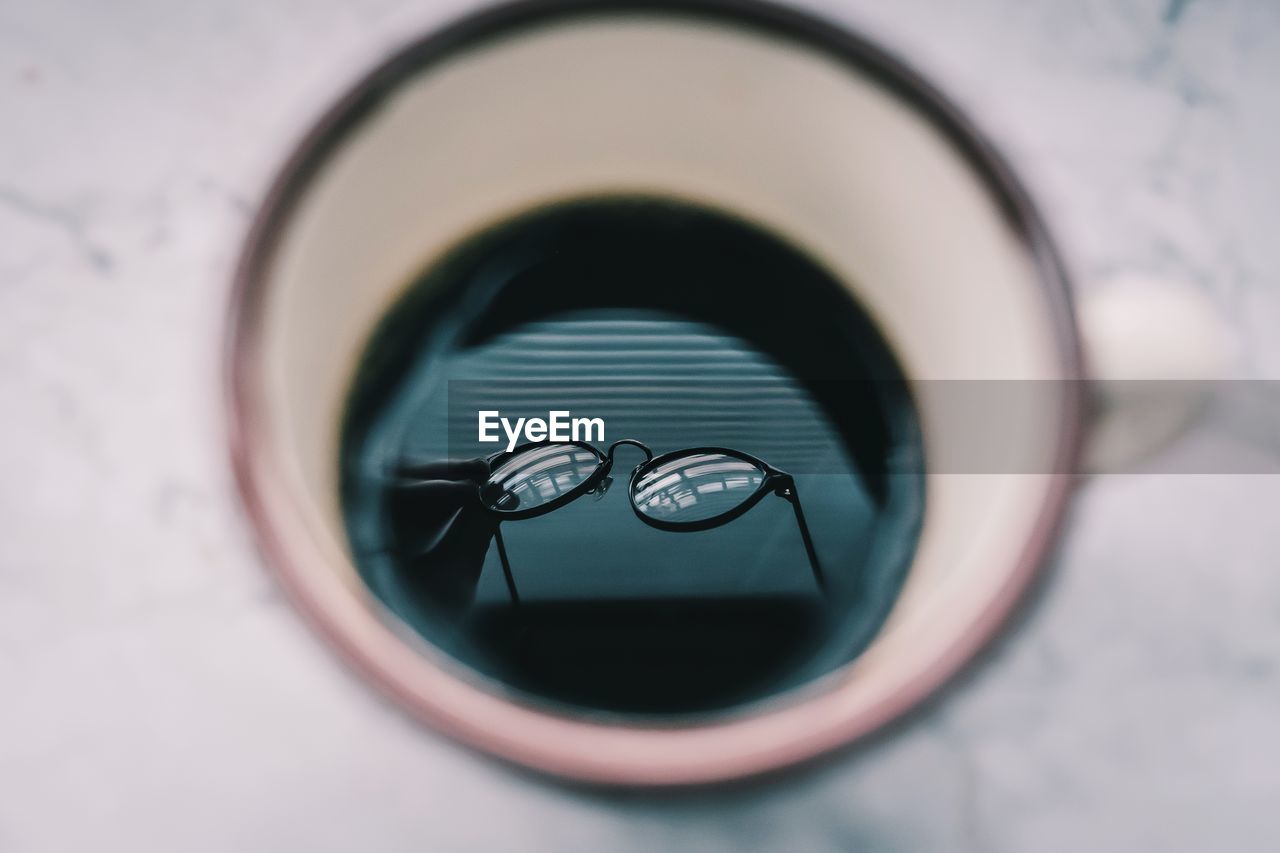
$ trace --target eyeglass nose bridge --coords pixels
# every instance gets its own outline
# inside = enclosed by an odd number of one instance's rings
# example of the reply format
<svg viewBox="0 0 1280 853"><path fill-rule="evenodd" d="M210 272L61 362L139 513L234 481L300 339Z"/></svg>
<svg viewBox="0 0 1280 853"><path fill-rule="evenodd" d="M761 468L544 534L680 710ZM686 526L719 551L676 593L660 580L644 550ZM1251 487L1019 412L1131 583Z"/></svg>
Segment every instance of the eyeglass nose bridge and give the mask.
<svg viewBox="0 0 1280 853"><path fill-rule="evenodd" d="M638 440L628 438L615 441L607 448L606 457L610 465L612 464L615 452L620 446L627 445L636 447L643 451L646 457L644 462L646 463L652 460L654 456L653 452L649 447Z"/></svg>

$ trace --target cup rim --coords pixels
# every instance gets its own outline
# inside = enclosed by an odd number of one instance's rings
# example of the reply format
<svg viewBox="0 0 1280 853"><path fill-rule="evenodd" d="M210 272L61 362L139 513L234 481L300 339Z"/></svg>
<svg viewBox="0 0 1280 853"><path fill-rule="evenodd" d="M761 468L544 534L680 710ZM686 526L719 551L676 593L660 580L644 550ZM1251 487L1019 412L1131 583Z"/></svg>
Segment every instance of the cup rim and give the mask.
<svg viewBox="0 0 1280 853"><path fill-rule="evenodd" d="M383 691L412 716L469 747L501 760L571 781L614 786L675 787L761 776L814 760L865 739L919 706L969 668L1006 628L1043 572L1045 559L1058 534L1081 460L1085 410L1081 382L1063 382L1063 422L1045 500L1017 561L994 596L954 644L896 690L861 711L840 713L838 685L784 709L765 709L752 716L674 728L608 725L516 704L461 679L452 668L422 654L385 623L353 589L313 568L325 558L293 516L265 430L260 352L266 271L283 227L318 168L360 122L409 77L497 35L580 15L654 12L743 26L798 43L885 87L939 131L983 183L1032 262L1054 327L1060 367L1070 380L1086 378L1066 269L1033 202L1001 155L960 109L904 61L864 36L829 19L763 0L623 0L603 6L594 0L513 0L456 18L396 50L337 99L304 134L278 170L250 225L232 282L223 354L223 390L231 462L239 495L264 560L304 618L361 678Z"/></svg>

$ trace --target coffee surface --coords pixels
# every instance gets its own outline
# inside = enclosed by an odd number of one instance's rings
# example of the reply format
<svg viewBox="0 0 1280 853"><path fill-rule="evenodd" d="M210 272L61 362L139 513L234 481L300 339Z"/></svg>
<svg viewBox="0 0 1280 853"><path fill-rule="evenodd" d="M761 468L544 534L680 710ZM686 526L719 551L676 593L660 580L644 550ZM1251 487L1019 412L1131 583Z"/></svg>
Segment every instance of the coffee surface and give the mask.
<svg viewBox="0 0 1280 853"><path fill-rule="evenodd" d="M716 714L783 695L855 659L882 625L904 581L924 509L917 413L885 340L846 288L804 253L768 230L731 215L661 198L589 198L543 208L505 221L463 242L423 273L386 317L367 347L349 400L342 445L343 504L353 553L365 583L397 617L487 685L532 703L576 711L662 717ZM501 446L477 441L477 413L495 409L515 419L564 410L602 420L604 442L635 438L658 455L691 448L732 448L791 475L827 584L816 583L788 496L768 493L739 518L696 532L656 529L636 517L627 480L646 455L634 446L618 447L611 485L536 517L506 522L480 504L478 489ZM495 534L499 530L512 575L505 578ZM719 489L700 468L699 489Z"/></svg>

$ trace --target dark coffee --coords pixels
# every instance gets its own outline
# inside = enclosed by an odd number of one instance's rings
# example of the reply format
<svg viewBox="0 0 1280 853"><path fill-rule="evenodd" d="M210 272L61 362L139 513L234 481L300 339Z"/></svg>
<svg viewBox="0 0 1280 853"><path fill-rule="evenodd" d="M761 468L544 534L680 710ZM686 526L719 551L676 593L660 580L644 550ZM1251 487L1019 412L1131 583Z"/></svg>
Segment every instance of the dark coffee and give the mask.
<svg viewBox="0 0 1280 853"><path fill-rule="evenodd" d="M912 557L923 508L920 443L914 407L888 345L847 290L810 257L756 225L726 214L666 199L592 198L543 208L476 234L431 267L387 315L365 352L349 401L343 439L343 499L353 551L364 580L390 610L458 663L531 703L631 715L688 715L724 711L795 689L855 659L886 619ZM476 418L489 410L517 420L564 410L599 420L605 434L576 449L551 447L511 462L507 441L483 443ZM636 472L649 454L675 454L669 463ZM624 438L608 461L608 478L597 475L609 445ZM735 515L736 490L755 501Z"/></svg>

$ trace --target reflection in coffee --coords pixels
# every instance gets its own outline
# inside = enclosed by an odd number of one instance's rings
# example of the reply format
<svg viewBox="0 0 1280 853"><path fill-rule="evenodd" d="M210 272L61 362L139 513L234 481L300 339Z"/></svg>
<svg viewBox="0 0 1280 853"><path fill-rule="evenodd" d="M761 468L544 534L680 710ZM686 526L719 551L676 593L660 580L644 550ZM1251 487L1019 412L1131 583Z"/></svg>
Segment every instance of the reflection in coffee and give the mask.
<svg viewBox="0 0 1280 853"><path fill-rule="evenodd" d="M343 437L343 502L352 549L364 581L399 619L496 689L562 709L641 716L704 715L783 695L855 659L884 622L912 556L924 504L916 414L888 346L854 297L813 259L761 227L722 212L657 198L611 197L548 206L510 219L469 238L432 264L389 313L367 347L350 396ZM499 443L478 440L478 412L501 412L510 426L564 410L607 423L610 440L638 439L614 448L606 476L596 476L608 447L593 435L567 452L509 458L519 441L498 427ZM768 476L733 453L766 462L789 477L787 501L764 496L739 518L730 512ZM827 589L814 583L790 500L799 494ZM693 515L718 525L663 523ZM663 454L693 449L664 469ZM628 489L606 495L616 478Z"/></svg>

